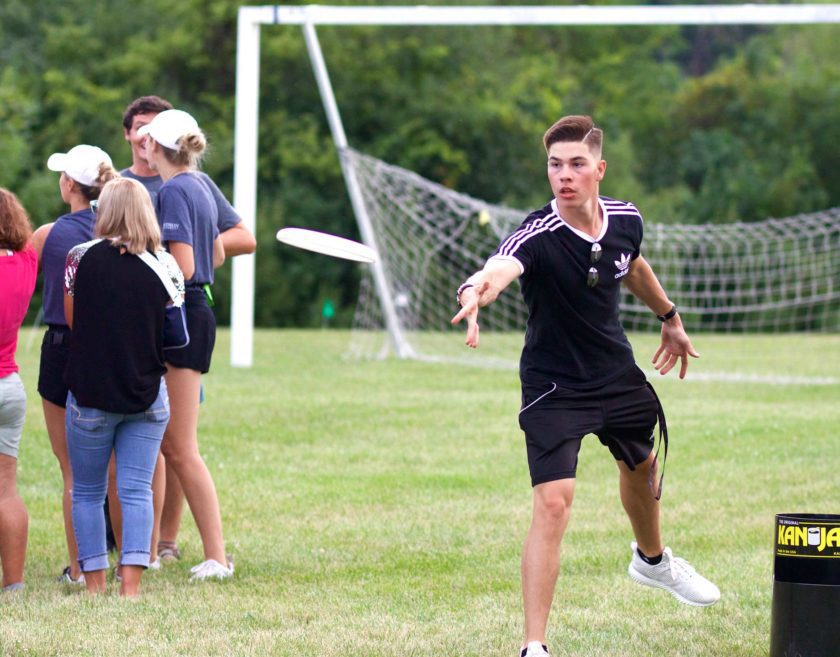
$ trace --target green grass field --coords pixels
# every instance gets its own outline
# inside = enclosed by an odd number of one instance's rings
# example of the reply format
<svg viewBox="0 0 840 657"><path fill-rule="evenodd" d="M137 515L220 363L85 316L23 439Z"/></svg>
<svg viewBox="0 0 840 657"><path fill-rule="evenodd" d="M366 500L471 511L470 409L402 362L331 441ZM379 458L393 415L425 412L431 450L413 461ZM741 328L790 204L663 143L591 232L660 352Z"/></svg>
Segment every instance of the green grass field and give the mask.
<svg viewBox="0 0 840 657"><path fill-rule="evenodd" d="M197 531L187 514L180 539L184 560L144 577L140 600L120 600L112 582L108 596L93 598L54 582L67 562L60 511L61 478L47 438L36 390L38 347L24 330L18 356L31 402L19 462L20 490L31 514L26 591L0 597L0 655L150 656L319 655L328 656L514 656L520 641L519 551L530 517L530 491L523 440L516 421L519 396L516 371L416 362L348 360L344 356L351 334L337 331L257 331L254 369L231 369L228 364L228 333L221 333L201 415L200 444L219 491L228 548L236 557L237 577L218 583L188 584L188 568L202 559ZM682 606L665 593L634 584L626 574L631 534L617 496L617 471L608 452L592 437L583 442L575 507L563 547L561 569L548 638L553 657L763 656L769 653L774 514L782 512L837 512L840 386L701 380L701 373L838 377L840 336L699 336L694 341L703 355L682 383L670 375L656 384L668 416L672 440L662 507L666 542L721 587L723 598L706 610ZM632 336L639 361L650 359L656 337ZM448 337L460 345L461 331Z"/></svg>

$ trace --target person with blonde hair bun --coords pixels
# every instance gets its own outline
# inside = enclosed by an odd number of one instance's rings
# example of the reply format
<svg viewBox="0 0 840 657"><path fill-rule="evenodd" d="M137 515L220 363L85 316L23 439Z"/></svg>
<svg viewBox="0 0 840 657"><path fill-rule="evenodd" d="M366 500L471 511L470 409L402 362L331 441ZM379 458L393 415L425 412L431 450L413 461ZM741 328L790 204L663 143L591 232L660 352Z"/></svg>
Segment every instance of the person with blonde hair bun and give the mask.
<svg viewBox="0 0 840 657"><path fill-rule="evenodd" d="M15 195L6 189L0 188L0 564L2 568L2 592L24 588L24 566L28 534L28 515L24 504L17 491L17 457L26 411L26 394L19 375L15 355L19 329L25 317L34 288L37 272L37 256L29 243L32 231L29 217Z"/></svg>
<svg viewBox="0 0 840 657"><path fill-rule="evenodd" d="M164 181L155 201L163 239L184 274L186 289L186 311L190 342L185 348L166 350L167 373L166 378L171 400L171 418L162 442L162 452L179 479L203 543L204 561L193 567L191 579L225 578L234 575L233 562L225 551L219 502L211 474L199 452L197 435L201 381L201 374L208 372L215 340L216 322L204 290L214 281L214 269L224 262L225 254L218 228L218 208L211 193L196 171L206 148L206 138L193 117L184 111L172 109L160 113L138 130L138 135L147 137L145 149L149 165Z"/></svg>
<svg viewBox="0 0 840 657"><path fill-rule="evenodd" d="M173 109L172 104L166 99L153 95L145 95L132 100L125 109L122 118L123 135L131 150L131 166L120 170L122 176L136 179L147 189L154 203L164 181L158 173L150 167L146 154L147 135L138 134L140 130L162 112ZM156 523L152 553L157 549L161 562L176 560L180 557L177 539L183 509L184 495L174 470L165 464L165 460L161 454L153 486L153 493L155 498ZM256 240L241 218L213 180L204 171L198 170L194 174L203 181L214 198L218 212L217 225L220 232L226 259L256 252ZM118 505L111 505L111 519L115 529L120 521L117 513ZM109 497L115 497L116 493L109 490Z"/></svg>
<svg viewBox="0 0 840 657"><path fill-rule="evenodd" d="M56 221L39 227L32 236L32 245L39 257L43 275L43 321L48 327L42 342L38 386L38 391L41 397L45 421L52 449L58 460L63 481L63 510L65 533L70 563L58 578L60 582L80 585L84 583L78 566L77 549L71 514L72 477L66 444L65 427L65 408L68 390L63 378L69 353L70 331L64 316L63 301L64 267L67 255L70 249L93 238L96 218L92 205L98 198L104 184L119 176L106 152L95 146L84 144L73 147L65 153L54 153L46 163L49 170L60 172L59 187L62 200L69 206L70 212L59 217Z"/></svg>
<svg viewBox="0 0 840 657"><path fill-rule="evenodd" d="M166 388L163 337L166 305L171 302L181 305L184 279L173 258L161 248L159 227L147 192L139 182L121 178L106 184L100 197L95 240L73 247L66 260L64 310L72 334L66 379L69 389L66 420L67 446L73 476L72 515L77 534L79 562L89 593L101 593L106 589L106 573L109 566L103 512L111 453L115 456L117 489L123 516L120 557L120 595L137 596L142 572L149 566L153 516L151 484L163 434L169 418L169 402Z"/></svg>

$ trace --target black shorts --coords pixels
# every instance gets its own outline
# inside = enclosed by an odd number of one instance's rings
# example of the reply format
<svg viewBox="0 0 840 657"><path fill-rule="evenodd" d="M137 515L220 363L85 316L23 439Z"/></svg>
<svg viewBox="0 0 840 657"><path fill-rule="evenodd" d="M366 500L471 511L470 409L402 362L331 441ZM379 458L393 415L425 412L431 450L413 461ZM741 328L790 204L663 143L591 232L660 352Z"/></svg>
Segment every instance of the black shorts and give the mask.
<svg viewBox="0 0 840 657"><path fill-rule="evenodd" d="M186 290L185 301L187 321L187 327L189 334L189 345L179 349L164 349L164 359L167 363L180 368L190 369L204 373L209 372L216 334L216 322L214 314L208 304L204 289L197 287L191 287Z"/></svg>
<svg viewBox="0 0 840 657"><path fill-rule="evenodd" d="M44 335L41 347L41 355L39 369L38 392L43 399L64 408L66 404L68 388L64 381L64 374L69 358L69 347L70 331L69 327L53 326L51 325Z"/></svg>
<svg viewBox="0 0 840 657"><path fill-rule="evenodd" d="M658 399L639 368L635 365L618 379L596 390L581 391L550 384L530 386L523 383L522 406L519 415L519 423L525 435L532 486L550 481L575 477L581 441L586 434L593 433L608 447L616 460L621 460L632 469L647 459L654 447L654 430L660 409Z"/></svg>

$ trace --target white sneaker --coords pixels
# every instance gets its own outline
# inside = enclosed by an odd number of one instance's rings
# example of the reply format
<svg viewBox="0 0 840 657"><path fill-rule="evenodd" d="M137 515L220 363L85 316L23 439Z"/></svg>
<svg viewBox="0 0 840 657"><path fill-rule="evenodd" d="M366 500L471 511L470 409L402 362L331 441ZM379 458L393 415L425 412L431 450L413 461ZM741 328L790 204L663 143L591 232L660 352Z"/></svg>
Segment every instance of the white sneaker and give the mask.
<svg viewBox="0 0 840 657"><path fill-rule="evenodd" d="M234 574L234 570L232 564L226 567L214 559L209 559L191 568L191 572L190 581L203 580L213 578L222 579L230 577Z"/></svg>
<svg viewBox="0 0 840 657"><path fill-rule="evenodd" d="M520 657L550 657L546 646L537 641L530 641L527 646L522 648L520 652Z"/></svg>
<svg viewBox="0 0 840 657"><path fill-rule="evenodd" d="M676 599L682 603L694 606L710 606L720 599L720 591L716 585L697 573L693 567L684 560L673 556L670 548L666 547L659 564L651 565L642 560L637 551L637 543L632 541L631 546L633 554L628 570L629 575L638 583L649 586L664 589L670 592Z"/></svg>

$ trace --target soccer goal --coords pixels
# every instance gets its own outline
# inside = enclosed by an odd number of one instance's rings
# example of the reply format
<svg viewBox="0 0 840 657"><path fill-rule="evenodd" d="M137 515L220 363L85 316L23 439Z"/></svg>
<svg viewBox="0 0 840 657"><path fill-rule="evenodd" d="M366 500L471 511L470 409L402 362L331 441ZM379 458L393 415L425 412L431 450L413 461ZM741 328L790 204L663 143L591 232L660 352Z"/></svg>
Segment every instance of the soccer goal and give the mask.
<svg viewBox="0 0 840 657"><path fill-rule="evenodd" d="M690 331L764 332L840 330L840 207L828 211L746 224L687 225L646 223L643 252L671 297L679 301L682 320ZM462 340L455 339L449 321L456 309L454 295L456 286L479 268L501 240L517 228L529 210L492 205L424 179L417 174L347 148L341 156L359 184L366 211L382 254L382 262L402 334L416 356L425 359L466 359L478 364L492 364L518 351L504 335L483 342L492 353L478 357L464 354ZM386 323L375 293L375 283L369 275L363 279L351 347L356 355L371 356L388 352L390 341L382 337ZM520 295L511 288L480 313L481 331L512 332L519 343L527 315ZM630 330L659 330L659 322L647 307L626 291L621 303L622 323Z"/></svg>
<svg viewBox="0 0 840 657"><path fill-rule="evenodd" d="M300 25L333 135L362 240L381 254L362 282L355 324L359 334L388 336L383 345L369 353L391 352L400 357L437 357L441 352L435 345L454 340L447 328L452 291L467 274L479 268L500 239L523 219L525 211L491 206L354 151L349 147L315 28L319 25L368 25L401 26L486 25L526 26L815 24L840 22L840 4L777 5L573 6L482 6L346 7L317 5L240 7L238 17L234 191L234 204L248 227L254 229L256 213L260 25ZM747 240L742 226L715 226L714 233L701 226L646 225L645 251L670 293L680 301L682 315L690 327L714 330L838 330L838 279L831 253L838 248L838 211L751 224ZM233 261L231 364L250 367L253 357L254 259L250 256ZM525 314L516 293L509 293L481 319L485 330L521 331ZM629 328L645 328L651 315L627 297L621 308Z"/></svg>

